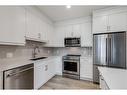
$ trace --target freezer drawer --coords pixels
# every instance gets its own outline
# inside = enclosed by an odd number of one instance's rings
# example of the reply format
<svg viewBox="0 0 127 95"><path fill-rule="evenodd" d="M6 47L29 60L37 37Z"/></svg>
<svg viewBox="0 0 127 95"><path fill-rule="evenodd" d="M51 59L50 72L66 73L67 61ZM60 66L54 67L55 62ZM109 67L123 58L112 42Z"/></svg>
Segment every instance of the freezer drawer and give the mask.
<svg viewBox="0 0 127 95"><path fill-rule="evenodd" d="M33 89L33 81L34 77L33 79L33 73L34 69L33 68L33 64L28 64L30 65L27 65L20 67L5 71L4 72L4 87L2 88L7 89Z"/></svg>

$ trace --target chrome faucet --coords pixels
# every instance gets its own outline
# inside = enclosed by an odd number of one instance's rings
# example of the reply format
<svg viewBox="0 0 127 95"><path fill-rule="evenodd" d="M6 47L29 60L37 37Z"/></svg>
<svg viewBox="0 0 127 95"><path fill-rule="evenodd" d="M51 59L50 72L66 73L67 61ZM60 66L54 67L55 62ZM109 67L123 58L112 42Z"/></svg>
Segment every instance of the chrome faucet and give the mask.
<svg viewBox="0 0 127 95"><path fill-rule="evenodd" d="M36 56L40 51L39 47L37 46L35 46L32 53L33 58L36 58ZM35 51L38 50L37 52Z"/></svg>

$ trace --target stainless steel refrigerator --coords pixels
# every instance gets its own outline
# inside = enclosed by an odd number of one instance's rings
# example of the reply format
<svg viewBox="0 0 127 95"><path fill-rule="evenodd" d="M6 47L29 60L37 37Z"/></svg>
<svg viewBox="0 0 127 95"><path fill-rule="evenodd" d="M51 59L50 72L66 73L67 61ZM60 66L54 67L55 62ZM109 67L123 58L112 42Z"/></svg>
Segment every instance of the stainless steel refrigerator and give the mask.
<svg viewBox="0 0 127 95"><path fill-rule="evenodd" d="M122 31L124 32L109 33L103 34L94 34L93 37L93 60L94 64L93 69L93 81L97 83L99 83L99 72L97 67L100 66L104 66L117 68L121 68L125 69L126 67L126 32Z"/></svg>

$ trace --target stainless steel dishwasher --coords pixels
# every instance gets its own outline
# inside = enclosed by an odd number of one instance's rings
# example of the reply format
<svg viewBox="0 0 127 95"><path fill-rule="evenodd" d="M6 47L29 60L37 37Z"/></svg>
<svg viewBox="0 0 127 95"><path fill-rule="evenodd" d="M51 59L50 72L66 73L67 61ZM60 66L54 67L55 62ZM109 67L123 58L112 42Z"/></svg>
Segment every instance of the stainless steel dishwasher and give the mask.
<svg viewBox="0 0 127 95"><path fill-rule="evenodd" d="M31 64L23 66L8 70L4 71L4 82L3 89L33 89L34 80L33 82L34 78L33 74L34 76L34 71L33 64Z"/></svg>

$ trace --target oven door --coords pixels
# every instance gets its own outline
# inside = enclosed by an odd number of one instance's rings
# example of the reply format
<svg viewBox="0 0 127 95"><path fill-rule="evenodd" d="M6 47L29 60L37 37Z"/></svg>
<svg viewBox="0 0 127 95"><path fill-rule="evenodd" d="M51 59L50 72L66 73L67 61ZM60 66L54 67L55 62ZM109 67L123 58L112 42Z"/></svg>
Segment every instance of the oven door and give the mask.
<svg viewBox="0 0 127 95"><path fill-rule="evenodd" d="M63 73L73 74L78 75L79 75L79 61L75 60L64 60L63 63Z"/></svg>

